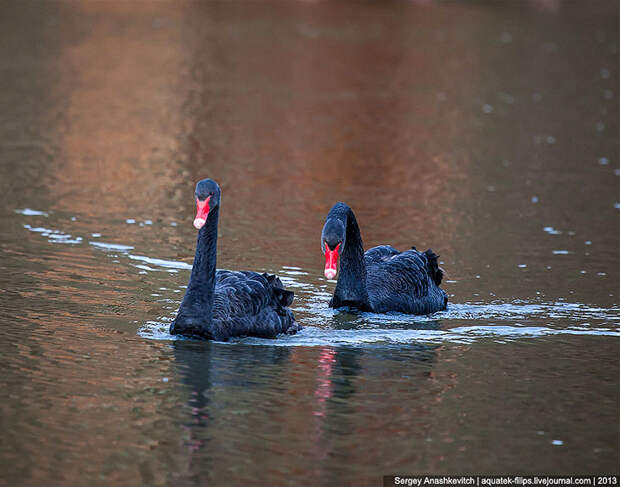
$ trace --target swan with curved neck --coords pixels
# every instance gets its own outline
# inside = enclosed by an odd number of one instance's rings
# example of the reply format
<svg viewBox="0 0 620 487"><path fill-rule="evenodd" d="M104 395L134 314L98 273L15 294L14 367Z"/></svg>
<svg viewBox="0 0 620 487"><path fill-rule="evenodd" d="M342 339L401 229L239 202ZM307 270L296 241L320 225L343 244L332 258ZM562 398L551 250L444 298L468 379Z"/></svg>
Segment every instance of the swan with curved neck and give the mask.
<svg viewBox="0 0 620 487"><path fill-rule="evenodd" d="M444 272L437 265L437 255L430 250L419 252L413 248L402 253L387 244L364 251L360 230L354 214L350 207L341 201L332 207L326 218L321 237L321 245L325 258L325 277L332 280L338 273L338 259L340 263L338 280L330 306L335 308L348 307L381 313L392 311L414 314L426 314L445 309L447 304L447 294L439 286Z"/></svg>
<svg viewBox="0 0 620 487"><path fill-rule="evenodd" d="M196 249L192 270L186 292L175 319L170 327L170 333L205 339L222 340L239 336L254 336L273 338L281 333L294 333L300 329L288 307L293 299L293 293L284 289L278 276L246 271L216 270L216 262L219 210L222 192L216 182L210 179L204 179L197 183L195 192L196 210L194 225L198 230Z"/></svg>

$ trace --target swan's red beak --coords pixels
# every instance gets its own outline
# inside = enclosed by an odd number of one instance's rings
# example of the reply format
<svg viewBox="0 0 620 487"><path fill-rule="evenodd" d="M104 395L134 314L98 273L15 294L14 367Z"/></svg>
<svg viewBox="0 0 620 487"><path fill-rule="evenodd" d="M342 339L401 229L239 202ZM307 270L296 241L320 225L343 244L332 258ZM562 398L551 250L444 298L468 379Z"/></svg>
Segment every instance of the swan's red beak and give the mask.
<svg viewBox="0 0 620 487"><path fill-rule="evenodd" d="M196 197L197 207L196 216L194 220L193 224L196 229L201 229L206 222L208 214L210 209L209 204L210 196L203 201L201 201Z"/></svg>
<svg viewBox="0 0 620 487"><path fill-rule="evenodd" d="M332 279L336 276L337 272L337 265L338 257L339 253L340 243L336 246L334 250L330 250L328 245L325 242L325 267L324 274L327 279Z"/></svg>

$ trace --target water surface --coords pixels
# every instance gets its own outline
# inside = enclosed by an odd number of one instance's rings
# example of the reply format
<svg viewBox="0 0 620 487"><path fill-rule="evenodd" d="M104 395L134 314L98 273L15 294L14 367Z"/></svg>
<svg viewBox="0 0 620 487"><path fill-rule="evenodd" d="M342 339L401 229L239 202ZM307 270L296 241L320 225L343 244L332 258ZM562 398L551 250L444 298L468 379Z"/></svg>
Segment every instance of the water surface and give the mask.
<svg viewBox="0 0 620 487"><path fill-rule="evenodd" d="M380 485L382 475L422 473L613 473L619 459L618 395L620 169L618 143L618 10L615 2L338 3L132 2L42 3L4 2L0 8L0 105L0 296L1 484L290 485ZM173 339L167 332L189 277L195 243L193 185L204 176L216 179L223 189L217 266L277 273L296 296L292 308L304 331L275 341L246 338L218 344ZM326 307L335 283L323 279L319 238L324 216L335 201L346 201L356 212L366 247L389 243L400 249L432 247L441 257L450 302L447 311L424 317L333 311Z"/></svg>

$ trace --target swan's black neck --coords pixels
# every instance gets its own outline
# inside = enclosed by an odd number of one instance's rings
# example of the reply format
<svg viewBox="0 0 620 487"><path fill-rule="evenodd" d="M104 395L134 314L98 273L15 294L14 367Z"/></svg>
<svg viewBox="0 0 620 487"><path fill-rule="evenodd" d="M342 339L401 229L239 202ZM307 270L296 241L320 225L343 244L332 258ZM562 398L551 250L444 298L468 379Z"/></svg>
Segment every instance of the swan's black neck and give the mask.
<svg viewBox="0 0 620 487"><path fill-rule="evenodd" d="M198 326L203 329L206 336L211 334L212 317L215 283L216 262L219 209L219 204L209 212L205 225L199 230L194 260L189 283L175 322L175 326L182 334L183 325L190 325L194 330Z"/></svg>
<svg viewBox="0 0 620 487"><path fill-rule="evenodd" d="M353 306L362 309L371 309L366 284L366 269L364 261L364 249L359 227L353 212L345 203L339 203L332 208L328 217L340 219L346 230L344 249L340 257L340 271L332 303L332 307Z"/></svg>

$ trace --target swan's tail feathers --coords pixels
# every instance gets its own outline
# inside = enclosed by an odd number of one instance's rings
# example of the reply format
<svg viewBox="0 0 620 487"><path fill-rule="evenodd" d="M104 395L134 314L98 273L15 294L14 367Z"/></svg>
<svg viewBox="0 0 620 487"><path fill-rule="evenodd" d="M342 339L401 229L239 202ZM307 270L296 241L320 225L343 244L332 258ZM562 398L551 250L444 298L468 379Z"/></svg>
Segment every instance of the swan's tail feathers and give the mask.
<svg viewBox="0 0 620 487"><path fill-rule="evenodd" d="M294 292L285 290L281 281L276 275L270 275L265 273L263 275L271 286L273 292L275 297L279 304L283 307L288 307L293 302L294 296Z"/></svg>
<svg viewBox="0 0 620 487"><path fill-rule="evenodd" d="M277 300L282 307L288 307L293 302L294 296L294 292L274 287L273 290L275 296Z"/></svg>
<svg viewBox="0 0 620 487"><path fill-rule="evenodd" d="M263 275L271 286L276 287L283 288L283 285L281 281L276 274L270 274L264 273L261 275Z"/></svg>
<svg viewBox="0 0 620 487"><path fill-rule="evenodd" d="M433 279L436 284L440 285L445 272L439 267L438 262L439 255L435 254L430 248L424 252L428 262L428 268Z"/></svg>

